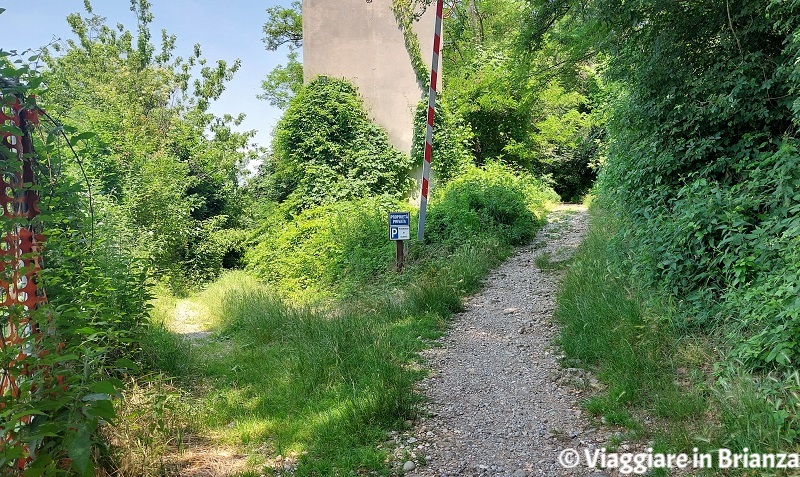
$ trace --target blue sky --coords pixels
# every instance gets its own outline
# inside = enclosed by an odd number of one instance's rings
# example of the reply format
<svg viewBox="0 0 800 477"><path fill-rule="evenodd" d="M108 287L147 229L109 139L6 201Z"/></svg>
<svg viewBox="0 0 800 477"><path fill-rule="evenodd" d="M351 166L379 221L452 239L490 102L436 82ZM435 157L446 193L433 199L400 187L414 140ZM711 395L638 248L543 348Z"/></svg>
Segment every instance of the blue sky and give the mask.
<svg viewBox="0 0 800 477"><path fill-rule="evenodd" d="M162 28L177 36L177 55L187 57L195 43L201 44L203 54L210 62L222 59L232 63L237 58L242 60L242 66L228 86L219 101L212 105L212 112L219 115L244 113L248 116L242 126L244 130L257 129L258 133L255 140L259 145L268 145L272 130L280 117L281 111L270 106L268 102L255 98L261 91L261 82L268 72L278 64L285 64L286 50L271 52L264 49L262 27L267 19L266 8L277 5L289 6L291 0L269 0L265 1L243 0L151 0L151 10L155 18L151 26L152 35L158 47ZM5 51L36 49L56 38L72 38L66 17L70 12L85 13L82 0L39 0L17 1L0 0L0 6L7 9L0 15L1 47ZM128 0L93 0L92 5L95 14L106 17L109 27L121 23L135 33L136 22Z"/></svg>

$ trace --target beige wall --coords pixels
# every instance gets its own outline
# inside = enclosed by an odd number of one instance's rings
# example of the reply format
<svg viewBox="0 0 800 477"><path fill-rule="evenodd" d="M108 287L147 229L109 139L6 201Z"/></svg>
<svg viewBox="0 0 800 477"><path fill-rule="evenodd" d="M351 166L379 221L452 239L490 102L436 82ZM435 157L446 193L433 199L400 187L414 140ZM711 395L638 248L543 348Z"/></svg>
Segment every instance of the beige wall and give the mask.
<svg viewBox="0 0 800 477"><path fill-rule="evenodd" d="M427 97L427 84L424 92L417 83L408 52L405 48L403 33L398 26L391 8L391 0L315 0L303 0L302 10L303 20L303 63L306 82L320 74L351 80L360 90L371 117L388 132L391 142L402 151L410 153L413 133L413 113L419 100ZM435 13L435 6L430 8L415 26L420 43L423 59L429 67L431 58Z"/></svg>

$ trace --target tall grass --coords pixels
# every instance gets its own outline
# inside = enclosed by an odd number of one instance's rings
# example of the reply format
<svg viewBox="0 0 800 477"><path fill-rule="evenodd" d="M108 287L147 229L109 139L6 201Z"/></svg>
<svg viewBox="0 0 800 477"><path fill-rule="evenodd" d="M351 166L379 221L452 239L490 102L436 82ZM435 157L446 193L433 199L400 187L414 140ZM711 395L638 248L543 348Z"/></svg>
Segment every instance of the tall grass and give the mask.
<svg viewBox="0 0 800 477"><path fill-rule="evenodd" d="M606 391L586 402L587 409L609 423L628 427L636 433L642 431L640 423L634 418L636 409L645 409L657 416L676 423L701 416L705 409L705 403L699 396L676 385L676 363L673 358L679 348L678 337L670 333L652 313L645 296L633 287L624 272L624 263L618 258L624 256L623 245L614 241L613 221L595 210L589 235L577 254L561 286L556 317L562 324L560 342L568 360L578 365L593 368L607 385Z"/></svg>
<svg viewBox="0 0 800 477"><path fill-rule="evenodd" d="M508 255L513 246L531 238L540 224L546 202L558 197L532 178L518 177L500 164L469 171L441 190L430 210L426 243L413 243L402 275L393 270L393 245L386 238L386 212L401 205L378 198L332 204L307 211L284 224L270 224L254 234L255 245L248 254L248 272L229 272L192 299L207 312L213 335L182 349L156 333L156 344L165 346L166 367L181 371L187 382L194 383L202 414L200 430L223 444L242 445L261 460L281 454L297 460L297 475L351 475L368 471L387 474L387 451L379 449L389 430L401 428L405 420L414 419L419 399L412 386L425 374L418 353L444 332L449 315L461 309L463 297L479 288L486 273ZM253 470L258 476L263 470L254 456Z"/></svg>
<svg viewBox="0 0 800 477"><path fill-rule="evenodd" d="M725 343L726 332L708 335L674 326L670 309L653 293L638 286L625 259L629 248L618 239L613 218L592 207L592 219L590 233L571 264L560 289L556 315L562 326L560 339L568 364L592 368L606 385L605 390L585 403L588 410L608 423L629 428L629 436L651 440L656 451L691 452L694 447L702 449L720 448L784 451L794 448L797 424L796 412L791 403L797 402L798 378L788 380L756 375L728 357L729 343Z"/></svg>
<svg viewBox="0 0 800 477"><path fill-rule="evenodd" d="M277 298L272 289L243 272L228 273L197 297L209 306L219 323L213 340L201 343L192 354L193 364L213 390L205 396L205 425L210 432L254 448L269 443L267 454L300 456L297 475L346 475L349 469L386 469L386 454L376 449L376 444L386 438L386 430L400 428L404 420L414 418L420 397L413 392L413 383L423 376L417 353L443 332L448 315L460 309L463 296L479 287L482 277L506 255L509 248L480 242L464 244L434 273L420 273L419 282L401 293L378 294L332 308L295 307Z"/></svg>

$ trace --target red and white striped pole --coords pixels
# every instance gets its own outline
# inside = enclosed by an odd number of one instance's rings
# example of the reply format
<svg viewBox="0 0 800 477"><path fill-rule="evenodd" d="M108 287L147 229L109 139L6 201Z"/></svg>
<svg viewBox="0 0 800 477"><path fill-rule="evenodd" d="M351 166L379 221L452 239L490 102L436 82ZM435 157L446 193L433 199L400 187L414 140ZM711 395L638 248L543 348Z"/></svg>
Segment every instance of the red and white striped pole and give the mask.
<svg viewBox="0 0 800 477"><path fill-rule="evenodd" d="M437 92L436 88L438 78L439 56L441 41L443 6L443 0L437 0L436 7L436 16L433 46L433 54L431 66L431 76L429 90L429 96L427 116L426 140L424 152L424 159L422 173L421 197L418 227L418 240L423 242L425 225L429 186L430 172L432 153L432 140Z"/></svg>

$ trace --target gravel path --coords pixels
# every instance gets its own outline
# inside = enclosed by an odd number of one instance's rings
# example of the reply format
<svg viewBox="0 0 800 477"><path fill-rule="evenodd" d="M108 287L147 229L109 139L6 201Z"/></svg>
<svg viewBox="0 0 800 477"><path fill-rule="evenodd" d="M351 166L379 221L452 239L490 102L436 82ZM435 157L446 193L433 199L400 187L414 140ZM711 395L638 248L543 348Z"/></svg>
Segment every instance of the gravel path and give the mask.
<svg viewBox="0 0 800 477"><path fill-rule="evenodd" d="M455 316L450 330L441 340L441 346L423 353L432 371L431 376L420 383L420 391L430 399L426 407L428 415L407 432L396 436L398 457L405 455L416 462L405 462L406 476L514 476L606 475L586 468L563 470L556 458L564 448L590 448L604 445L612 431L595 429L581 410L580 400L595 387L600 387L596 380L581 370L562 368L559 363L560 352L552 343L558 332L552 317L557 282L562 272L555 266L545 266L543 271L535 264L555 264L569 257L585 236L588 225L586 209L580 206L561 206L550 214L548 224L540 230L532 244L521 248L489 277L483 291L467 300L466 311Z"/></svg>

